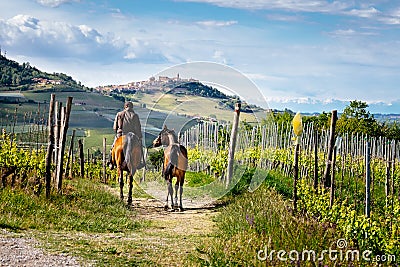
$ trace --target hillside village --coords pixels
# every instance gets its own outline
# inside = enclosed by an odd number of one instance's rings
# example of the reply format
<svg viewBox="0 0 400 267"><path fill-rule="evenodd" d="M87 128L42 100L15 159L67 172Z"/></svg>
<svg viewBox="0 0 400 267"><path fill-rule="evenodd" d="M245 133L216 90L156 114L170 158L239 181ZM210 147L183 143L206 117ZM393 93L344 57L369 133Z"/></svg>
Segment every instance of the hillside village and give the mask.
<svg viewBox="0 0 400 267"><path fill-rule="evenodd" d="M176 77L159 76L157 80L155 76L151 76L148 80L140 81L136 81L121 85L115 85L99 86L94 89L103 94L118 93L133 93L137 91L144 91L149 92L154 91L158 91L164 88L172 86L176 86L177 84L193 82L198 82L200 81L192 78L186 79L188 78L181 78L179 72Z"/></svg>
<svg viewBox="0 0 400 267"><path fill-rule="evenodd" d="M41 86L50 85L48 84L55 85L60 85L64 83L62 80L58 79L58 80L42 78L38 77L40 78L32 78L32 81L36 83L37 83L37 85Z"/></svg>

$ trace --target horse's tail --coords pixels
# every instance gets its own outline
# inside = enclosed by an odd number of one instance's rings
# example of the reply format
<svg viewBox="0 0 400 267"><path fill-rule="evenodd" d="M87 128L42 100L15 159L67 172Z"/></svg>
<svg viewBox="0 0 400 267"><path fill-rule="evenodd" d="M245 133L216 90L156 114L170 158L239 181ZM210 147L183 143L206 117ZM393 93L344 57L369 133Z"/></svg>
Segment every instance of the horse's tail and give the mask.
<svg viewBox="0 0 400 267"><path fill-rule="evenodd" d="M134 161L133 148L138 145L138 140L134 133L130 132L129 132L125 135L124 142L124 153L125 161L130 172L132 173L132 172L134 168Z"/></svg>
<svg viewBox="0 0 400 267"><path fill-rule="evenodd" d="M180 145L180 151L183 157L183 163L182 168L186 171L188 163L188 153L186 147L182 145Z"/></svg>
<svg viewBox="0 0 400 267"><path fill-rule="evenodd" d="M170 152L169 162L168 163L165 170L165 173L171 175L173 171L174 167L178 167L178 157L179 149L180 149L178 145L172 145Z"/></svg>

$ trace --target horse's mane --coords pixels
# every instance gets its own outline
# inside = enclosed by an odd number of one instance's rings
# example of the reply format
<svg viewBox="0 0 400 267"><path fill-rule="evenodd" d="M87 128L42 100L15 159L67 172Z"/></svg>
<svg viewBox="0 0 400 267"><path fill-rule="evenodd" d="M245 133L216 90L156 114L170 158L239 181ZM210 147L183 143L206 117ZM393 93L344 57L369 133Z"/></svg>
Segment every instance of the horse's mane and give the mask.
<svg viewBox="0 0 400 267"><path fill-rule="evenodd" d="M176 142L178 142L178 138L177 135L173 129L169 129L165 127L163 130L163 132L168 133L166 134L171 134L174 138L174 142L178 143Z"/></svg>

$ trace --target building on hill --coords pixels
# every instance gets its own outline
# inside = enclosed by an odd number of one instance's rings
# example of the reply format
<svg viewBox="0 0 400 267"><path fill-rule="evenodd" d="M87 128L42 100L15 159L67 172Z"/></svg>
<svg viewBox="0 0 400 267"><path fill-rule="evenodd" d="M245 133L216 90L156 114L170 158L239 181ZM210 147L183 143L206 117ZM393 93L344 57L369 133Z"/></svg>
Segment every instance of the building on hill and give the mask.
<svg viewBox="0 0 400 267"><path fill-rule="evenodd" d="M198 82L200 81L192 78L186 79L181 79L179 72L176 77L160 76L156 79L153 75L148 80L131 82L127 84L123 85L117 85L99 86L95 88L98 92L105 94L109 94L113 92L128 92L145 91L149 91L162 90L162 87L166 85L170 85L174 86L177 83L194 82Z"/></svg>
<svg viewBox="0 0 400 267"><path fill-rule="evenodd" d="M50 84L55 85L60 85L64 82L61 80L55 80L43 78L32 78L32 81L37 83L38 85L43 86Z"/></svg>

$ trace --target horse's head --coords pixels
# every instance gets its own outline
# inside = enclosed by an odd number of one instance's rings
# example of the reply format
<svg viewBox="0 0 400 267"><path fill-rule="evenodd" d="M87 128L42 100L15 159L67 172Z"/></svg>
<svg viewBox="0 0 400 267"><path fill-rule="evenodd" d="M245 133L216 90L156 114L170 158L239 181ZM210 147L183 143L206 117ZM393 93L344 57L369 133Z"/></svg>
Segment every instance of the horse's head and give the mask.
<svg viewBox="0 0 400 267"><path fill-rule="evenodd" d="M153 147L158 147L162 145L161 140L161 135L157 135L159 136L155 139L154 138L152 145L153 143Z"/></svg>
<svg viewBox="0 0 400 267"><path fill-rule="evenodd" d="M162 146L167 146L171 143L177 143L177 138L175 133L174 130L169 130L165 124L164 127L161 131L158 136L153 142L153 147L158 147L164 145Z"/></svg>

